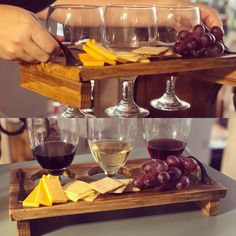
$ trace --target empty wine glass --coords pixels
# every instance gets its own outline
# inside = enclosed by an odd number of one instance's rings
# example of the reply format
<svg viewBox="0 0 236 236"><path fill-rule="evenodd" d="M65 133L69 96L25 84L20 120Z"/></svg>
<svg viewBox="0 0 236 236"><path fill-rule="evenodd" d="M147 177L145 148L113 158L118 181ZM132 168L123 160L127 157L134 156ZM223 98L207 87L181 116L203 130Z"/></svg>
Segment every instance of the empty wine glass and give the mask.
<svg viewBox="0 0 236 236"><path fill-rule="evenodd" d="M157 6L158 20L157 26L158 36L157 35L158 41L158 46L166 46L173 47L176 41L177 41L177 37L178 33L182 30L186 30L191 31L194 26L200 23L200 12L198 7L190 7L192 6L187 7L169 6L164 7L160 6ZM166 82L166 90L164 94L159 98L155 99L150 102L151 106L157 109L167 111L172 111L185 110L190 108L190 104L186 102L181 100L176 96L175 92L175 88L177 73L171 73L169 78Z"/></svg>
<svg viewBox="0 0 236 236"><path fill-rule="evenodd" d="M167 118L163 119L159 118L147 118L143 120L144 130L143 135L146 145L151 158L154 159L166 160L169 155L174 155L180 157L186 146L189 135L191 128L191 118Z"/></svg>
<svg viewBox="0 0 236 236"><path fill-rule="evenodd" d="M135 139L137 127L137 119L133 118L87 118L87 136L89 144L90 149L94 158L97 163L103 170L104 174L96 176L99 178L105 176L112 177L117 177L117 173L122 166L126 163L133 148L133 144Z"/></svg>
<svg viewBox="0 0 236 236"><path fill-rule="evenodd" d="M106 6L105 13L106 41L109 48L115 51L127 51L144 46L151 46L155 44L156 36L156 8L153 6L131 5L113 5L111 4ZM122 98L118 105L111 107L107 108L105 111L108 116L119 117L144 117L148 115L149 111L145 109L140 107L134 102L133 95L133 88L135 80L137 76L131 76L133 77L121 78L122 84Z"/></svg>
<svg viewBox="0 0 236 236"><path fill-rule="evenodd" d="M32 118L28 119L28 129L30 144L33 154L36 159L43 169L47 171L50 175L60 176L72 162L76 152L76 149L79 139L78 135L79 131L79 122L77 118L72 119L61 117L55 118Z"/></svg>
<svg viewBox="0 0 236 236"><path fill-rule="evenodd" d="M103 8L99 6L86 5L72 4L56 4L49 7L47 19L46 23L48 31L55 36L63 40L63 44L72 49L77 51L77 55L79 52L78 48L81 49L81 45L89 39L94 39L98 42L103 42L105 38L104 27L104 17ZM75 117L91 117L92 115L87 109L81 110L76 108L68 107L66 111L63 114L64 117L72 118Z"/></svg>

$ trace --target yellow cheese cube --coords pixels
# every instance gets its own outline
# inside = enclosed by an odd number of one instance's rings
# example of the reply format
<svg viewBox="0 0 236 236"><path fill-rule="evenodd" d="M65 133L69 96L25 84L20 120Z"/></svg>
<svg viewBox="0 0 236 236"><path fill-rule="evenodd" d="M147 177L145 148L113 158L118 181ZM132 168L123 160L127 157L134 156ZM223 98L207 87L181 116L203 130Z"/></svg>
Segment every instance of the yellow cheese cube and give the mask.
<svg viewBox="0 0 236 236"><path fill-rule="evenodd" d="M111 65L115 65L116 63L116 61L109 59L103 56L92 49L85 45L83 45L83 50L90 55L90 56L99 61L102 61L106 63Z"/></svg>
<svg viewBox="0 0 236 236"><path fill-rule="evenodd" d="M26 207L39 207L39 202L36 201L36 198L38 190L38 184L34 189L27 197L23 202L23 206Z"/></svg>
<svg viewBox="0 0 236 236"><path fill-rule="evenodd" d="M104 66L104 62L103 61L99 61L90 56L89 54L85 53L80 53L79 56L80 61L83 63L83 66Z"/></svg>
<svg viewBox="0 0 236 236"><path fill-rule="evenodd" d="M47 195L46 191L43 184L43 180L41 178L38 186L38 190L36 198L37 202L40 202L38 203L42 205L51 206L52 204L52 203L49 199ZM50 176L49 178L51 178Z"/></svg>
<svg viewBox="0 0 236 236"><path fill-rule="evenodd" d="M45 176L43 176L42 181L43 185L47 195L48 199L53 203L63 203L67 202L67 199L65 193L64 193L59 180L58 178L48 178Z"/></svg>

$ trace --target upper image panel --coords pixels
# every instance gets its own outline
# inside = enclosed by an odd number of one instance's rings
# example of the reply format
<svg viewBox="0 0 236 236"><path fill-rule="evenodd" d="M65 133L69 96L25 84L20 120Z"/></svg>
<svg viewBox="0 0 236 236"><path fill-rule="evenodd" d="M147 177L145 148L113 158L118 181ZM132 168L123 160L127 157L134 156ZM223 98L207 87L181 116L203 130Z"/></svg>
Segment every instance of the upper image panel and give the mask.
<svg viewBox="0 0 236 236"><path fill-rule="evenodd" d="M235 23L236 7L236 1L197 1L171 0L167 1L157 0L129 1L129 6L125 0L102 0L98 2L94 0L81 0L35 1L0 1L0 78L0 117L31 117L57 115L61 115L65 117L228 117L235 112L236 98L234 87L236 83L236 48L235 37L236 27Z"/></svg>

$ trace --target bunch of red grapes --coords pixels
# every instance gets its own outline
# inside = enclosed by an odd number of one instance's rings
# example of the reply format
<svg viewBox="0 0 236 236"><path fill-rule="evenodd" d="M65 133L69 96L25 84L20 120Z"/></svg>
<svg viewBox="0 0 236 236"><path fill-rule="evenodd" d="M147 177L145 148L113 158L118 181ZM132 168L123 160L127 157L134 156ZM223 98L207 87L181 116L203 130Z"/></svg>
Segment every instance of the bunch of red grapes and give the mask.
<svg viewBox="0 0 236 236"><path fill-rule="evenodd" d="M181 189L185 189L189 188L192 181L191 176L195 176L197 179L199 174L200 168L196 161L190 157L184 158L186 157L177 157L173 155L169 155L166 160L153 159L149 161L143 163L142 168L144 174L140 175L133 179L132 186L142 189L152 188L159 187L165 187L165 186L173 188Z"/></svg>
<svg viewBox="0 0 236 236"><path fill-rule="evenodd" d="M193 28L192 32L185 30L183 30L179 32L177 37L177 41L175 44L173 49L175 53L179 54L186 57L209 57L220 56L224 54L225 48L223 41L224 32L222 28L217 26L214 26L209 30L206 26L199 24Z"/></svg>

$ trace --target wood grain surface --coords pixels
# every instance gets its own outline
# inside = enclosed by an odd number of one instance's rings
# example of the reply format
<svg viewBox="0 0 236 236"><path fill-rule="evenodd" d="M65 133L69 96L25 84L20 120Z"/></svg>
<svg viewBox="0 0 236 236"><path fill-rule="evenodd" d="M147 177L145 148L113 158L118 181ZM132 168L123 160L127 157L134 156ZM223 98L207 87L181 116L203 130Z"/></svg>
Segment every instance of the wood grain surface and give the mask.
<svg viewBox="0 0 236 236"><path fill-rule="evenodd" d="M39 70L34 66L21 66L20 71L20 83L23 88L27 89L40 94L47 97L59 102L69 105L75 108L91 108L91 85L90 81L84 82L79 82L72 79L68 79L67 77L63 77L63 72L60 77L54 74L45 73L44 71Z"/></svg>
<svg viewBox="0 0 236 236"><path fill-rule="evenodd" d="M178 72L196 71L200 71L212 69L217 69L221 68L230 67L234 70L236 69L236 55L226 55L221 57L207 58L183 59L185 58L173 58L159 59L150 63L130 63L112 66L96 67L85 67L81 68L80 74L80 78L82 81L112 78L126 77L130 76L141 75L162 74Z"/></svg>
<svg viewBox="0 0 236 236"><path fill-rule="evenodd" d="M187 202L197 202L195 203L203 202L201 208L209 215L213 215L217 212L218 204L211 204L208 202L217 202L226 195L226 189L221 183L216 182L212 185L208 185L200 184L192 186L188 190L175 191L177 190L159 191L152 189L144 190L140 192L132 193L126 193L118 195L112 194L107 194L101 195L93 202L80 201L76 202L69 202L65 204L56 204L50 207L43 206L38 208L23 208L21 202L20 204L17 200L18 185L15 173L16 173L16 169L12 169L10 175L9 202L9 216L12 221L21 221L49 217L96 212L143 207L160 205ZM90 178L88 173L92 173L98 169L96 163L84 163L82 164L70 166L70 170L75 173L75 178L78 179ZM147 159L138 159L134 160L128 161L126 165L122 168L121 172L130 177L140 174L140 164ZM29 167L23 169L26 173L25 188L28 193L35 187L35 183L29 178L41 168L37 167Z"/></svg>

